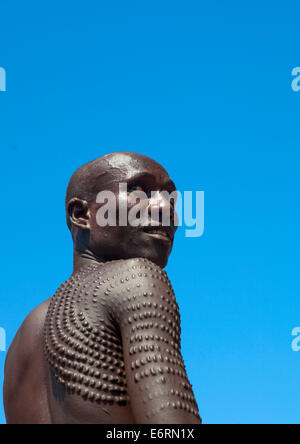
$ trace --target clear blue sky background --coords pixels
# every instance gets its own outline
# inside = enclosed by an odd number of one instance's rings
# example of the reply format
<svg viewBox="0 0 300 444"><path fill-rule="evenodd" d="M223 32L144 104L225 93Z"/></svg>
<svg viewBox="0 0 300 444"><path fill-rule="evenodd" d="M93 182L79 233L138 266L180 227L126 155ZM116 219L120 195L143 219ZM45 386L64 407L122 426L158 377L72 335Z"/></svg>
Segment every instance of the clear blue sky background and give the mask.
<svg viewBox="0 0 300 444"><path fill-rule="evenodd" d="M180 230L167 270L175 288L182 314L184 358L205 423L299 423L300 376L300 354L291 351L292 329L300 325L299 268L299 226L300 94L291 90L291 69L300 65L299 2L190 0L114 1L88 0L84 2L61 0L28 1L0 0L0 65L7 70L7 93L0 93L1 199L2 216L0 326L6 329L8 347L26 314L51 295L72 271L72 244L64 221L64 195L68 179L76 168L100 155L117 150L134 150L153 157L164 165L181 190L205 190L205 235L198 239L187 239ZM0 354L0 382L2 386L5 352ZM0 423L5 422L1 406Z"/></svg>

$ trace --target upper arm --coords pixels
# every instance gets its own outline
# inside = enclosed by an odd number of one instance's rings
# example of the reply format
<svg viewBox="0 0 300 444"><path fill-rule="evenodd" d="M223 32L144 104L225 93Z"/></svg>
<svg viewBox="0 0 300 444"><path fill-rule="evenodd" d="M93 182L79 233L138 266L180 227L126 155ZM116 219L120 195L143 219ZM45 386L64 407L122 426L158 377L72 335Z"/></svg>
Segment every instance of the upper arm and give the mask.
<svg viewBox="0 0 300 444"><path fill-rule="evenodd" d="M110 299L111 315L119 327L122 341L128 390L135 419L137 423L168 423L183 424L200 423L200 419L197 406L192 389L187 376L181 352L181 339L180 316L177 303L170 283L165 272L154 264L144 259L126 260L126 266L121 271L118 285Z"/></svg>

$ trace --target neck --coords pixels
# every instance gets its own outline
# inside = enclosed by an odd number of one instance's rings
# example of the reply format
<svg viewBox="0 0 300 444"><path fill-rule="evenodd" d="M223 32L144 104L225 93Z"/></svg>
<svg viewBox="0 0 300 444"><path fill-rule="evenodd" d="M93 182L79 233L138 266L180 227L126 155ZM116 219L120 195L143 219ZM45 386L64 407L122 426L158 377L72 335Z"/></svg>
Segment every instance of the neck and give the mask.
<svg viewBox="0 0 300 444"><path fill-rule="evenodd" d="M98 257L90 250L89 245L89 233L86 231L78 231L73 238L74 240L74 244L73 267L73 275L77 273L80 269L99 264L105 261L102 258Z"/></svg>
<svg viewBox="0 0 300 444"><path fill-rule="evenodd" d="M77 273L80 269L86 268L90 266L96 265L101 263L105 261L101 260L103 259L97 258L91 251L87 250L78 252L75 248L73 258L73 275Z"/></svg>

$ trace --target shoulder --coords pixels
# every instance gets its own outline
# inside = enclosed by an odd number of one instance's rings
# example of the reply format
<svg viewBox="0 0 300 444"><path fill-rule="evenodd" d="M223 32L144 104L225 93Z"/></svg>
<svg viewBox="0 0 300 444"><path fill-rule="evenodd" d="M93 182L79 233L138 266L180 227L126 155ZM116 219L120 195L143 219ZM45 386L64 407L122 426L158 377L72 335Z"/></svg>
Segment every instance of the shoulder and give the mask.
<svg viewBox="0 0 300 444"><path fill-rule="evenodd" d="M33 310L26 318L19 329L7 353L4 373L3 398L6 417L9 424L28 423L50 423L50 415L48 412L47 395L46 374L44 365L42 335L44 322L49 304L49 299Z"/></svg>
<svg viewBox="0 0 300 444"><path fill-rule="evenodd" d="M31 337L33 342L39 337L43 329L45 320L51 299L50 298L38 306L32 311L28 315L25 319L18 332L19 336L25 339Z"/></svg>
<svg viewBox="0 0 300 444"><path fill-rule="evenodd" d="M16 357L24 359L40 344L43 328L49 305L51 299L48 299L37 307L31 312L27 316L20 327L7 353L6 360L6 368L13 362Z"/></svg>
<svg viewBox="0 0 300 444"><path fill-rule="evenodd" d="M132 258L134 259L121 260L105 263L102 268L98 271L98 279L102 290L107 296L115 294L128 294L127 298L130 293L139 293L144 289L154 289L166 292L173 295L174 293L170 280L166 272L156 264L147 259L141 258Z"/></svg>
<svg viewBox="0 0 300 444"><path fill-rule="evenodd" d="M17 388L22 387L22 382L25 381L29 371L33 368L36 380L39 379L40 372L42 372L41 366L42 358L42 340L43 328L50 300L49 299L37 307L26 317L15 336L14 340L10 346L6 356L4 374L4 384L3 388L4 396L4 402L8 410L17 394Z"/></svg>
<svg viewBox="0 0 300 444"><path fill-rule="evenodd" d="M162 309L162 306L168 307L171 311L179 315L178 311L178 307L173 289L170 281L166 272L154 263L144 258L130 259L110 262L104 265L101 272L99 291L102 297L101 303L109 309L110 313L116 314L119 319L129 312L133 312L140 317L146 315L145 309L150 310Z"/></svg>
<svg viewBox="0 0 300 444"><path fill-rule="evenodd" d="M116 282L119 277L119 284L126 284L126 282L133 282L135 283L141 281L146 284L148 282L153 283L154 279L170 286L172 285L165 270L149 260L144 258L131 258L133 259L120 260L109 262L104 265L103 270L103 274L112 276Z"/></svg>

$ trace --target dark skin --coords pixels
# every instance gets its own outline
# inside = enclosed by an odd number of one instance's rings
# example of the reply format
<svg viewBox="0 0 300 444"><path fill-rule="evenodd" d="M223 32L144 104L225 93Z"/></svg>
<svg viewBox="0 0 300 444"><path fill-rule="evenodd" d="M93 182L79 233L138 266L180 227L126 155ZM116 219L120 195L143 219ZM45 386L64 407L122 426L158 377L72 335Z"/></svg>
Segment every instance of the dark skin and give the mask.
<svg viewBox="0 0 300 444"><path fill-rule="evenodd" d="M167 264L173 245L176 230L173 224L175 216L174 203L166 201L160 191L174 192L175 187L164 168L150 158L134 153L114 153L103 157L104 161L99 163L95 189L110 190L119 198L119 182L127 183L129 192L142 190L149 195L146 203L150 223L151 209L155 207L160 218L164 207L171 212L170 227L160 227L161 233L152 230L158 227L99 227L96 216L100 206L96 201L96 195L91 201L74 197L67 203L67 213L74 243L74 269L72 277L60 288L54 296L35 309L26 319L19 330L8 352L5 367L4 398L5 411L8 424L189 424L197 424L201 422L192 390L188 380L180 349L180 317L176 300L169 280L163 269ZM156 191L155 196L150 200L149 191ZM85 174L92 176L92 171L87 168Z"/></svg>

